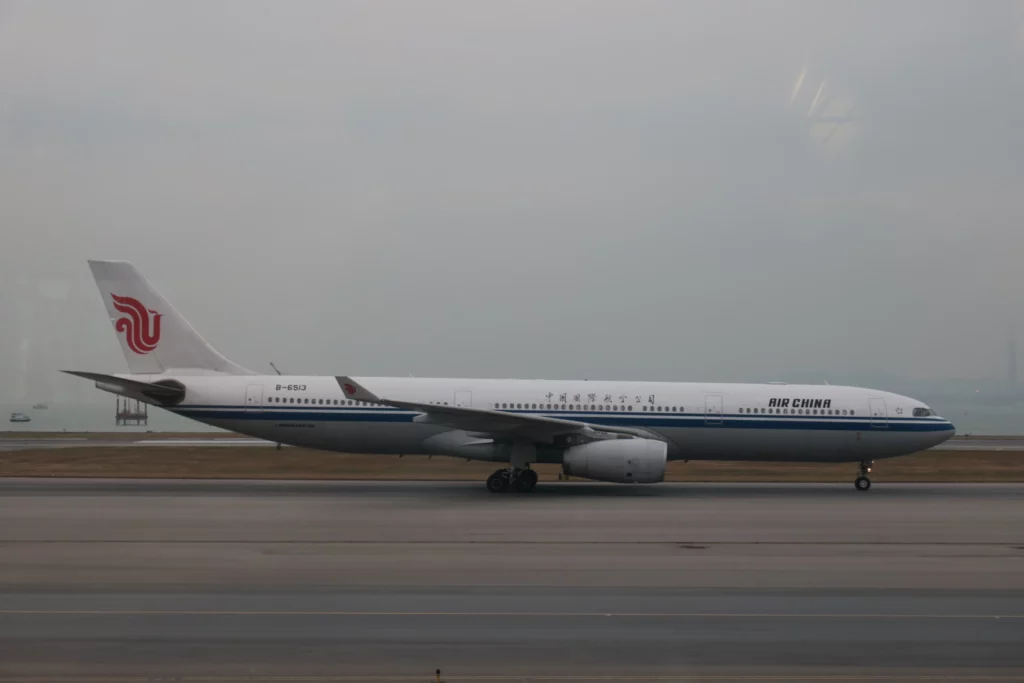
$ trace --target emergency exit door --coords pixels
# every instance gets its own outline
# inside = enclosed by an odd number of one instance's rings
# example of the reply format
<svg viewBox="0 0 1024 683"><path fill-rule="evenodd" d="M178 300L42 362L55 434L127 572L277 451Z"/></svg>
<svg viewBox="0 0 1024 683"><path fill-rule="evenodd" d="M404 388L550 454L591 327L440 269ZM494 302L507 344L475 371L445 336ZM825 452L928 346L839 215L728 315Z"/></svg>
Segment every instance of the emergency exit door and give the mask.
<svg viewBox="0 0 1024 683"><path fill-rule="evenodd" d="M472 408L472 392L467 390L458 390L454 392L454 403L455 407Z"/></svg>

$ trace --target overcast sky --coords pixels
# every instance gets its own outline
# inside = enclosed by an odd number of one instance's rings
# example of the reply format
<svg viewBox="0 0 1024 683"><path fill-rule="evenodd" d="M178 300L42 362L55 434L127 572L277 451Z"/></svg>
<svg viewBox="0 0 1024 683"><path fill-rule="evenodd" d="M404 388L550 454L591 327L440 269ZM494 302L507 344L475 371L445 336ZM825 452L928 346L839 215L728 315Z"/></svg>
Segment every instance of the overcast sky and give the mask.
<svg viewBox="0 0 1024 683"><path fill-rule="evenodd" d="M836 377L888 374L911 378L1001 375L1009 326L1024 327L1024 4L1010 1L702 2L624 0L280 2L0 2L0 265L5 293L0 301L0 392L17 392L70 362L101 372L126 369L84 259L131 259L214 346L241 364L263 371L271 359L285 371L327 374L762 381L797 371Z"/></svg>

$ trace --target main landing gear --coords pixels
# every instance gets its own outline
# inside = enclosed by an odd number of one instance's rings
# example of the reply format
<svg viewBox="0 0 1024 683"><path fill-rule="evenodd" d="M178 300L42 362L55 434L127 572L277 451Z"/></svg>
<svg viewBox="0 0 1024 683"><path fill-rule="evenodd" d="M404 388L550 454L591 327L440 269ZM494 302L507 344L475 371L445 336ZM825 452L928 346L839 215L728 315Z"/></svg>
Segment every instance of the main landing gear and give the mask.
<svg viewBox="0 0 1024 683"><path fill-rule="evenodd" d="M869 490L871 486L871 482L868 475L871 471L872 461L862 461L860 464L859 474L854 483L855 487L858 491L865 491Z"/></svg>
<svg viewBox="0 0 1024 683"><path fill-rule="evenodd" d="M501 493L509 491L526 492L532 491L538 480L538 474L530 468L520 469L509 468L498 470L488 477L486 484L488 490L493 493Z"/></svg>

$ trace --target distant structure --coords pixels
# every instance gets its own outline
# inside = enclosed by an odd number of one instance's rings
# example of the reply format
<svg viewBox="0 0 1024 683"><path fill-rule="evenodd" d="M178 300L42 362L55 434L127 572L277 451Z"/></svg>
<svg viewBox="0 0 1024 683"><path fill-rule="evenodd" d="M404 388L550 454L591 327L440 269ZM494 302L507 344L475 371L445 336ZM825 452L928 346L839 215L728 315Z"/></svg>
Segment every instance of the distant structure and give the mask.
<svg viewBox="0 0 1024 683"><path fill-rule="evenodd" d="M148 425L148 405L136 399L133 399L116 394L116 405L115 422L116 426L144 426Z"/></svg>

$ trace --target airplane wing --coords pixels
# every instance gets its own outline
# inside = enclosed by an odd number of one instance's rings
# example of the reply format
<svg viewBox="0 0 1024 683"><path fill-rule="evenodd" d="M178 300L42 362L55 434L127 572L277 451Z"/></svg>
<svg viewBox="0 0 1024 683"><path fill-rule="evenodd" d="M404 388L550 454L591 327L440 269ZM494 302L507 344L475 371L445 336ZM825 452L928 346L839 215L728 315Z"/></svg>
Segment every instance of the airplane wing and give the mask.
<svg viewBox="0 0 1024 683"><path fill-rule="evenodd" d="M555 436L577 434L585 437L602 438L600 434L620 434L624 436L661 439L645 430L594 424L585 422L532 414L511 413L486 409L470 408L390 399L376 395L349 377L335 377L348 399L418 411L424 414L413 419L419 423L435 424L469 432L491 434L497 436L529 438L533 440L548 442Z"/></svg>

